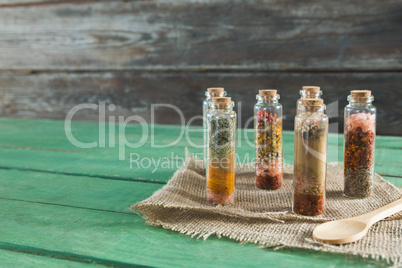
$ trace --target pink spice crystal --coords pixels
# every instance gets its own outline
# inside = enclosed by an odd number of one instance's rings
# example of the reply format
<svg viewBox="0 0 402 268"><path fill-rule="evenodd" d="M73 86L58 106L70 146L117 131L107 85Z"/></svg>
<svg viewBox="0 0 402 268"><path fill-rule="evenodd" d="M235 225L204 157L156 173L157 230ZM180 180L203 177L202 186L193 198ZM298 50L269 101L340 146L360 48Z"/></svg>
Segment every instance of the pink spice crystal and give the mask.
<svg viewBox="0 0 402 268"><path fill-rule="evenodd" d="M229 197L220 195L218 194L214 194L211 190L207 189L207 198L208 202L215 204L228 205L233 203L234 199L234 192L231 193Z"/></svg>
<svg viewBox="0 0 402 268"><path fill-rule="evenodd" d="M296 191L299 192L307 192L311 185L310 181L310 177L303 174L301 174L297 176L294 177L297 178L294 182L294 186Z"/></svg>
<svg viewBox="0 0 402 268"><path fill-rule="evenodd" d="M358 114L353 114L346 118L347 130L348 131L354 131L359 127L361 128L363 132L373 131L374 133L375 127L375 115L371 115L370 113L356 113Z"/></svg>
<svg viewBox="0 0 402 268"><path fill-rule="evenodd" d="M282 159L281 158L277 158L279 159L271 160L269 164L264 163L260 163L256 172L257 176L264 176L262 177L269 176L273 177L277 176L281 176L282 174L282 167L281 163Z"/></svg>

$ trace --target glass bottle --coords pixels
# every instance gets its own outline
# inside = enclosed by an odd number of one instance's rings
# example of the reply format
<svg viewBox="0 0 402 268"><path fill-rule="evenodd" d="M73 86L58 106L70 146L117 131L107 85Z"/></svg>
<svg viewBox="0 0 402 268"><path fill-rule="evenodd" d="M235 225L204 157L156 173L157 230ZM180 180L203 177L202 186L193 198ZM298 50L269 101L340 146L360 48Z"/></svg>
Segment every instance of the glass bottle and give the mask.
<svg viewBox="0 0 402 268"><path fill-rule="evenodd" d="M318 86L303 86L301 91L300 89L300 97L297 101L297 114L300 114L299 105L301 105L301 100L306 98L317 99L321 99L322 93L322 92Z"/></svg>
<svg viewBox="0 0 402 268"><path fill-rule="evenodd" d="M228 205L234 202L235 186L236 147L236 113L233 111L234 103L229 97L214 97L210 105L210 109L207 114L207 162L207 201L214 204Z"/></svg>
<svg viewBox="0 0 402 268"><path fill-rule="evenodd" d="M254 107L254 112L255 118L254 122L255 132L256 186L261 189L274 190L281 188L282 184L283 171L282 142L282 106L278 101L280 97L276 90L259 90L259 95L256 95L257 101L256 105Z"/></svg>
<svg viewBox="0 0 402 268"><path fill-rule="evenodd" d="M325 106L322 99L302 99L299 109L301 114L295 116L294 159L294 188L293 211L299 215L314 216L324 213L326 173L327 152L328 117L324 114Z"/></svg>
<svg viewBox="0 0 402 268"><path fill-rule="evenodd" d="M224 90L224 88L218 87L216 88L207 88L207 90L205 93L206 98L203 102L203 126L204 148L203 152L204 166L206 166L206 154L207 142L206 144L207 139L207 135L206 131L207 129L206 122L206 118L209 107L210 102L211 102L213 97L225 97L227 93Z"/></svg>
<svg viewBox="0 0 402 268"><path fill-rule="evenodd" d="M368 197L371 193L372 189L374 173L374 162L376 114L376 108L371 104L374 99L369 90L352 90L347 99L350 103L345 107L344 114L344 194L349 197L360 198Z"/></svg>

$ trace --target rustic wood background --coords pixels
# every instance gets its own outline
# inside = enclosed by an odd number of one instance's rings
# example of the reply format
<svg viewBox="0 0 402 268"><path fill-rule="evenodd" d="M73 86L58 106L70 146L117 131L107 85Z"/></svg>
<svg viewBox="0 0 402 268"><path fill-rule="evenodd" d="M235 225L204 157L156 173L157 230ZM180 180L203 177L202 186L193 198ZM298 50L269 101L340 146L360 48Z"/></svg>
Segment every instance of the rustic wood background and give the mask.
<svg viewBox="0 0 402 268"><path fill-rule="evenodd" d="M330 108L331 122L340 124L338 130L342 131L342 112L350 89L371 89L378 109L378 135L402 135L402 0L332 1L289 1L262 0L258 1L210 0L189 1L167 0L163 1L17 0L0 0L0 112L2 116L15 117L63 119L68 111L77 104L106 102L116 104L116 111L108 111L107 115L139 115L150 121L151 103L167 103L177 105L187 118L201 114L201 104L205 89L211 86L224 86L236 102L240 100L242 127L251 116L257 90L263 88L278 88L284 108L285 128L292 129L299 89L304 85L320 85L324 92L324 100ZM155 109L155 122L173 124L181 122L176 112L168 108ZM75 120L97 120L97 111L88 109L77 113Z"/></svg>

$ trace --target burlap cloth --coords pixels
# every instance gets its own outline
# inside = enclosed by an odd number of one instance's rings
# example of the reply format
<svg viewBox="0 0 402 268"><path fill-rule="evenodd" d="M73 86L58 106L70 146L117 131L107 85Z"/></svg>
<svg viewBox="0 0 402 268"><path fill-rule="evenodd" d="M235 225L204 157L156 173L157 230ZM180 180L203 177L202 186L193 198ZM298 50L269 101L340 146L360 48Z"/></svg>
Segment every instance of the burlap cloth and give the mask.
<svg viewBox="0 0 402 268"><path fill-rule="evenodd" d="M383 259L388 263L398 266L402 264L402 213L397 214L374 225L365 237L356 242L343 245L328 245L316 242L312 238L312 231L319 224L323 222L360 215L381 207L402 197L402 191L376 174L373 193L368 199L350 199L343 196L342 164L338 163L330 163L327 168L326 201L324 214L316 217L305 217L292 214L293 169L292 165L284 164L284 182L281 190L267 191L256 188L255 183L254 163L236 167L236 182L235 203L229 206L215 206L206 202L206 180L204 176L203 163L199 159L188 156L184 164L163 188L154 193L151 197L132 206L133 210L144 217L147 223L153 226L158 226L196 237L205 239L212 235L223 236L242 242L249 242L269 247L292 247L347 254L359 255L366 258Z"/></svg>

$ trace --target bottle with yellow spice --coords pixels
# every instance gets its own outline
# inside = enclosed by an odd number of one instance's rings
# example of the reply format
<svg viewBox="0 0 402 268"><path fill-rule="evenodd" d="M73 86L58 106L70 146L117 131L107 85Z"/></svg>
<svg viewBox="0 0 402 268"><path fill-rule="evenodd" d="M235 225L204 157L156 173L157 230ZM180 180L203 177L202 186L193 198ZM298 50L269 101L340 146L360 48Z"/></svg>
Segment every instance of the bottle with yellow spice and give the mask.
<svg viewBox="0 0 402 268"><path fill-rule="evenodd" d="M280 189L282 185L283 170L282 143L282 106L278 101L280 97L276 90L272 89L268 89L266 90L259 90L259 94L256 96L257 102L254 107L255 121L255 150L256 157L256 186L261 189L272 190Z"/></svg>
<svg viewBox="0 0 402 268"><path fill-rule="evenodd" d="M214 97L210 104L210 108L207 114L207 197L207 201L213 204L224 205L228 205L234 203L235 191L235 178L236 156L236 127L237 117L235 111L233 111L234 103L230 97Z"/></svg>

